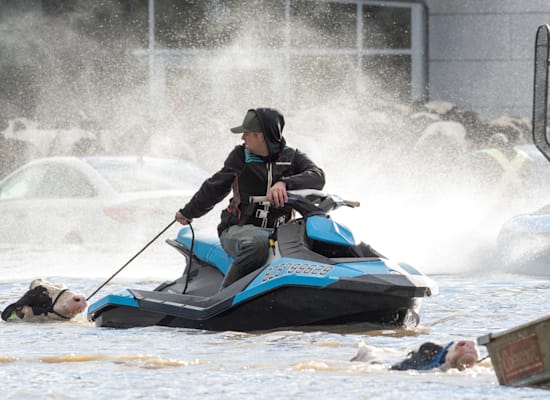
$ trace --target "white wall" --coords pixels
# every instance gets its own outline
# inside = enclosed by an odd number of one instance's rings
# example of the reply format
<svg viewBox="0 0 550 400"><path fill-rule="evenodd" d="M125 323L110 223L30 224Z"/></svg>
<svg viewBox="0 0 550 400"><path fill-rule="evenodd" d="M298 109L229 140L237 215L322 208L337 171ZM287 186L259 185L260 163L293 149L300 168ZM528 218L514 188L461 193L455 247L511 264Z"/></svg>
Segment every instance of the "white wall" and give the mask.
<svg viewBox="0 0 550 400"><path fill-rule="evenodd" d="M532 108L534 42L537 28L543 24L550 24L550 0L425 0L428 10L428 69L431 99L441 99L453 102L462 108L478 111L483 119L507 115L531 118Z"/></svg>

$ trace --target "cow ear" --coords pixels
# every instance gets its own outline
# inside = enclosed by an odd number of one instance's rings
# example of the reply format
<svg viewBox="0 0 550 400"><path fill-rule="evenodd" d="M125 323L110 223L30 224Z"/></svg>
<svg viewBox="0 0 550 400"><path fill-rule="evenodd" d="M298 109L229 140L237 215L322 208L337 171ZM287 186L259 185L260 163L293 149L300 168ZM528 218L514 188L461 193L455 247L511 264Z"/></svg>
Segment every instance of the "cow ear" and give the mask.
<svg viewBox="0 0 550 400"><path fill-rule="evenodd" d="M35 287L39 286L43 283L43 279L39 278L40 279L36 279L31 282L29 287L30 289L34 289Z"/></svg>

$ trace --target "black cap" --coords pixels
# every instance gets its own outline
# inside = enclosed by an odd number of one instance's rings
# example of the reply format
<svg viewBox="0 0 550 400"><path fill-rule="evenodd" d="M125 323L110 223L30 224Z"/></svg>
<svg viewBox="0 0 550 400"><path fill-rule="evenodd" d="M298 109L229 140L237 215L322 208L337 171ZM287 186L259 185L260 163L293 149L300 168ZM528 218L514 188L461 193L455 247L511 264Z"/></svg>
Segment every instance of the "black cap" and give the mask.
<svg viewBox="0 0 550 400"><path fill-rule="evenodd" d="M263 132L259 118L254 110L248 110L241 125L230 129L234 133L258 132Z"/></svg>

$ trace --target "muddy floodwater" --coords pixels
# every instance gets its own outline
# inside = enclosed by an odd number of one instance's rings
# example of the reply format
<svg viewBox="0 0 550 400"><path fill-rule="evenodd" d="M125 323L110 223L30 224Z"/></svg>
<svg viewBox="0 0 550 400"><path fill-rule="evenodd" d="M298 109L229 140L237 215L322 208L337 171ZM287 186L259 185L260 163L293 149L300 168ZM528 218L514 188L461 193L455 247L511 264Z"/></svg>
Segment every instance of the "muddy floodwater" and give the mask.
<svg viewBox="0 0 550 400"><path fill-rule="evenodd" d="M451 371L407 372L388 371L388 365L426 341L445 343L461 338L472 338L513 327L550 314L550 281L547 276L526 276L500 273L496 265L488 265L484 272L430 274L439 284L440 294L424 301L420 326L413 330L390 329L366 332L282 331L250 334L231 332L212 332L154 327L119 330L94 327L82 313L74 321L58 323L0 323L0 380L2 384L2 399L212 399L227 398L250 399L407 399L411 398L452 399L550 399L550 391L527 388L512 388L500 386L488 359L466 372ZM88 296L125 262L132 253L131 249L68 247L47 248L34 245L1 245L0 250L0 309L17 300L26 290L31 279L42 277L65 285ZM95 296L93 301L110 292L127 286L148 289L181 273L183 259L164 244L159 242L123 271ZM370 346L378 363L349 362L362 342ZM480 346L481 356L487 355L487 348Z"/></svg>

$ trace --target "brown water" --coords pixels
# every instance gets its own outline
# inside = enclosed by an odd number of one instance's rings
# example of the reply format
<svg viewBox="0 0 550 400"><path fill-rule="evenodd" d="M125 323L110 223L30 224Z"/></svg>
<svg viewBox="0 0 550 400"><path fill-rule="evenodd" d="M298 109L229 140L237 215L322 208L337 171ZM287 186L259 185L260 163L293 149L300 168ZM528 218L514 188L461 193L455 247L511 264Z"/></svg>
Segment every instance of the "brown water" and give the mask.
<svg viewBox="0 0 550 400"><path fill-rule="evenodd" d="M310 399L325 398L352 399L442 398L471 399L550 399L550 392L537 389L500 387L489 360L467 371L389 372L388 366L425 341L446 342L462 338L474 339L489 332L504 330L549 314L550 282L547 278L499 273L497 264L487 264L483 272L434 273L430 276L440 284L440 295L425 299L420 326L413 330L387 330L347 333L285 331L250 334L231 332L214 333L192 330L155 327L118 330L94 327L81 315L71 322L30 324L0 322L0 378L3 385L1 397L7 399L85 399L112 398L121 399L158 398L168 399L199 398L215 399L222 398ZM68 247L56 248L3 245L0 249L0 309L18 299L33 278L42 277L65 284L74 290L90 294L132 254L131 249ZM152 288L162 281L182 273L180 256L160 242L120 274L94 298L124 287ZM371 348L375 363L350 362L362 342ZM486 348L480 347L482 356L487 355Z"/></svg>

